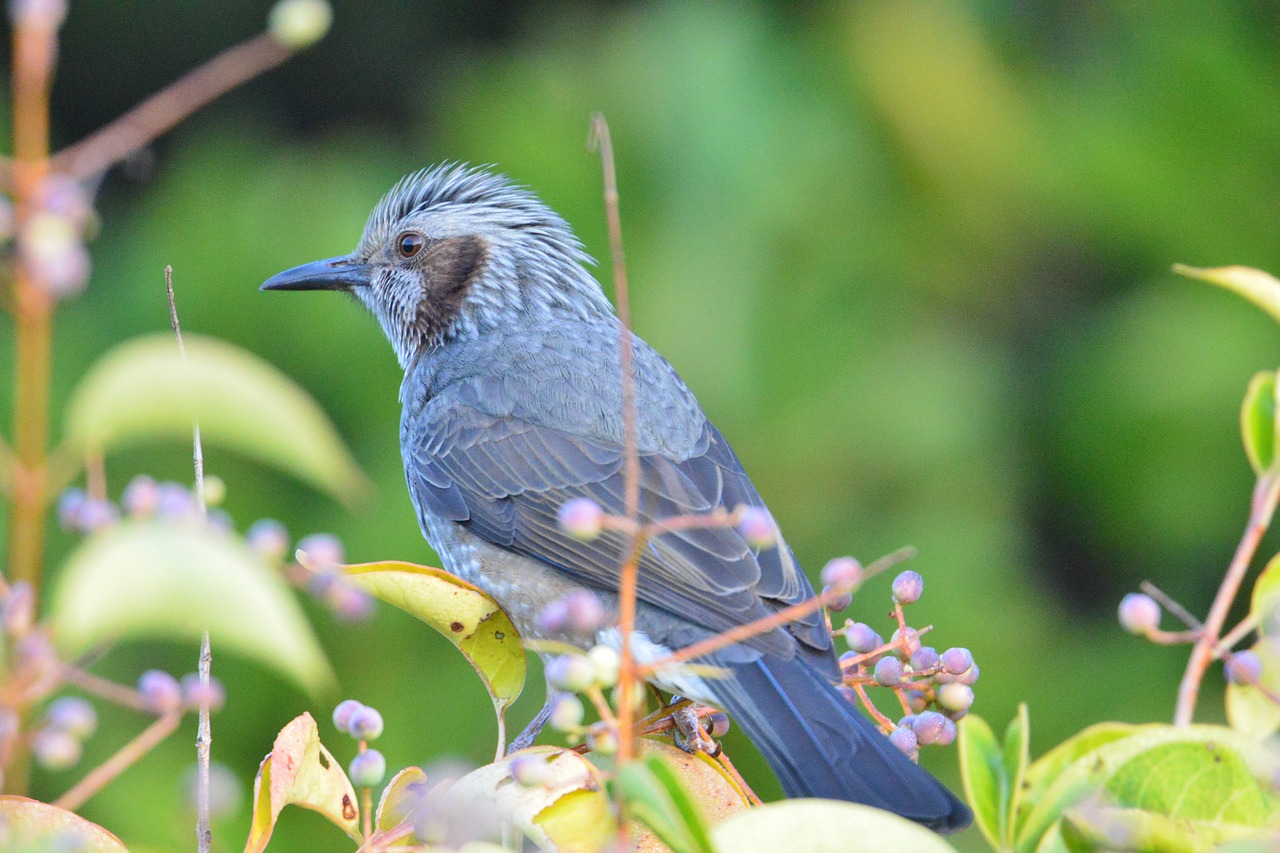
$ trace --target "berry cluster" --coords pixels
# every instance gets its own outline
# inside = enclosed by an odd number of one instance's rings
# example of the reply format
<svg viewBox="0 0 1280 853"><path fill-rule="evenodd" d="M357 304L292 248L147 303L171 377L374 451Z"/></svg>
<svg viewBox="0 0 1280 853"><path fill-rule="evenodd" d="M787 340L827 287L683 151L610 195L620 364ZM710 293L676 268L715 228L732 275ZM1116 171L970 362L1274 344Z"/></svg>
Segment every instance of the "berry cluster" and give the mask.
<svg viewBox="0 0 1280 853"><path fill-rule="evenodd" d="M385 758L380 751L368 747L366 742L377 739L382 733L384 725L382 715L375 709L350 698L342 702L335 708L332 718L335 726L339 731L359 741L359 751L349 766L349 778L355 787L370 788L379 785L385 777L387 767Z"/></svg>
<svg viewBox="0 0 1280 853"><path fill-rule="evenodd" d="M919 637L929 629L917 630L907 625L902 608L918 601L923 593L924 580L919 573L910 570L901 572L892 583L893 618L898 625L887 642L869 624L848 620L835 633L843 636L850 649L839 658L845 679L840 689L849 701L863 705L889 734L891 742L915 761L921 745L950 745L956 738L956 722L967 714L975 698L972 686L981 674L969 649L954 647L939 653L935 647L923 645ZM892 689L905 714L896 722L876 709L866 694L868 685ZM852 577L852 567L834 560L824 571L823 582L836 583L838 573L846 584Z"/></svg>

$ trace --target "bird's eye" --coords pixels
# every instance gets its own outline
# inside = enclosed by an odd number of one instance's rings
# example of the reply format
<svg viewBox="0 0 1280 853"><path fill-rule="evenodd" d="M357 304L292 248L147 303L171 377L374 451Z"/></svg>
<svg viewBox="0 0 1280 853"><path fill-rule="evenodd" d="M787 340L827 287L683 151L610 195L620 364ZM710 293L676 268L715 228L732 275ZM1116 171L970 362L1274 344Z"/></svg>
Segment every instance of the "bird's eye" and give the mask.
<svg viewBox="0 0 1280 853"><path fill-rule="evenodd" d="M398 253L404 258L410 258L417 254L424 246L426 241L422 235L415 232L406 232L398 237L396 245Z"/></svg>

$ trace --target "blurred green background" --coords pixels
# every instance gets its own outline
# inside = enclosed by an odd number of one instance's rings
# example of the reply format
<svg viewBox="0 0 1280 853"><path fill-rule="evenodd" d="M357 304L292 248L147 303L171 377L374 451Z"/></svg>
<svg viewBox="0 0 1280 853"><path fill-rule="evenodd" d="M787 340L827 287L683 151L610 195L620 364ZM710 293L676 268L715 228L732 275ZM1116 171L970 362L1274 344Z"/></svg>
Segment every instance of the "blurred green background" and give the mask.
<svg viewBox="0 0 1280 853"><path fill-rule="evenodd" d="M468 3L338 0L333 32L315 48L207 109L102 183L90 290L58 311L54 405L98 355L128 336L167 328L161 268L172 263L184 328L229 339L275 363L318 397L377 484L377 499L353 511L256 465L211 449L206 464L230 486L226 506L242 528L261 516L283 519L292 533L337 532L353 562L395 558L432 563L405 494L397 443L399 368L374 323L345 298L262 295L256 285L285 266L350 251L374 202L403 173L447 159L491 164L531 187L574 226L595 258L608 258L597 158L584 150L590 113L604 111L615 139L636 329L678 368L737 451L811 574L835 554L872 558L911 543L927 587L912 621L935 626L933 644L971 646L982 669L975 711L1002 728L1021 699L1030 702L1034 755L1094 720L1167 720L1186 655L1124 636L1113 619L1117 599L1148 577L1199 613L1206 609L1244 522L1252 476L1238 443L1237 407L1249 376L1280 361L1280 329L1237 297L1171 275L1169 264L1280 266L1280 6L1179 0L1162 4L914 3ZM261 27L271 3L82 0L66 22L54 102L55 136L64 144L97 127L182 71ZM492 754L490 703L466 662L425 628L384 606L370 624L345 625L308 603L348 695L381 708L388 723L381 747L395 768L448 755L479 762ZM194 724L82 810L133 844L167 850L189 846L193 824L174 780L191 762ZM299 712L330 713L264 670L215 652L215 672L228 683L229 706L214 719L214 754L248 784L279 727ZM136 473L189 480L189 447L179 444L118 455L107 463L112 496ZM152 645L118 648L100 669L127 682L148 666L193 670L195 648ZM348 849L318 816L286 814L277 849ZM86 761L104 758L139 727L137 715L109 711ZM852 614L889 631L887 577L860 593ZM218 826L219 849L240 849L248 809ZM923 763L956 785L954 750L928 748ZM734 754L764 794L779 790L748 748ZM78 774L37 774L36 795L56 797ZM1220 677L1210 673L1202 719L1221 719ZM533 685L514 715L522 726L542 697ZM12 364L12 329L0 328L0 359ZM74 543L53 531L50 566ZM342 761L354 752L322 726Z"/></svg>

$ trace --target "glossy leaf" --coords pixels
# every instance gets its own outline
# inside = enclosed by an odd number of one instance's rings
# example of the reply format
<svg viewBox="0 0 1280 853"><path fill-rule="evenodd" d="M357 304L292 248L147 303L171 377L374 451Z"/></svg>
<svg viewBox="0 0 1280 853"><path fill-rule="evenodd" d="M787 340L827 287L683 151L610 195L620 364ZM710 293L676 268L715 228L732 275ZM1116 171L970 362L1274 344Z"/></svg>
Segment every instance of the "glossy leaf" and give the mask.
<svg viewBox="0 0 1280 853"><path fill-rule="evenodd" d="M1204 281L1232 291L1254 303L1280 322L1280 280L1262 270L1241 266L1234 266L1211 268L1198 268L1177 264L1172 268L1179 274Z"/></svg>
<svg viewBox="0 0 1280 853"><path fill-rule="evenodd" d="M1242 439L1247 457L1256 474L1260 475L1272 467L1274 461L1276 438L1276 373L1269 371L1263 371L1254 375L1248 385L1240 413Z"/></svg>
<svg viewBox="0 0 1280 853"><path fill-rule="evenodd" d="M46 803L14 795L2 795L0 799L0 826L3 830L3 849L12 851L73 850L88 853L127 853L126 847L114 834L74 813Z"/></svg>
<svg viewBox="0 0 1280 853"><path fill-rule="evenodd" d="M1004 812L1002 847L1007 848L1012 846L1016 831L1030 758L1029 751L1029 713L1026 703L1020 703L1016 715L1007 728L1003 745L1003 767L1008 786L1008 791Z"/></svg>
<svg viewBox="0 0 1280 853"><path fill-rule="evenodd" d="M779 853L783 851L804 851L808 853L847 853L851 850L870 849L908 853L940 853L955 849L933 832L894 814L864 805L830 800L802 799L783 801L739 812L712 827L711 834L716 850L738 853Z"/></svg>
<svg viewBox="0 0 1280 853"><path fill-rule="evenodd" d="M413 817L415 809L423 803L428 791L428 779L424 771L417 767L408 767L396 774L384 789L378 805L374 822L375 828L381 830L390 829Z"/></svg>
<svg viewBox="0 0 1280 853"><path fill-rule="evenodd" d="M1268 783L1258 779L1268 768L1250 765L1264 757L1256 742L1224 727L1147 725L1137 728L1130 735L1087 752L1063 770L1042 794L1019 833L1017 850L1033 851L1054 822L1076 807L1088 809L1095 800L1120 809L1137 809L1181 821L1201 821L1235 831L1236 826L1249 830L1272 824L1280 814L1280 802ZM1071 836L1064 825L1063 837L1071 847Z"/></svg>
<svg viewBox="0 0 1280 853"><path fill-rule="evenodd" d="M358 842L359 811L357 795L341 766L320 741L316 722L305 712L285 726L276 738L272 751L262 763L254 785L254 811L249 835L245 848L246 853L258 853L266 847L281 812L286 805L295 805L320 813Z"/></svg>
<svg viewBox="0 0 1280 853"><path fill-rule="evenodd" d="M677 775L658 755L648 755L619 767L616 779L617 790L623 799L628 817L645 825L674 853L714 853L702 817Z"/></svg>
<svg viewBox="0 0 1280 853"><path fill-rule="evenodd" d="M1018 816L1019 836L1024 819L1046 791L1067 768L1084 756L1105 745L1129 736L1138 730L1138 726L1113 722L1105 722L1088 727L1055 747L1028 767L1020 802L1023 813Z"/></svg>
<svg viewBox="0 0 1280 853"><path fill-rule="evenodd" d="M514 625L492 598L474 586L442 570L403 562L380 562L346 566L342 570L349 582L373 596L407 612L431 626L456 646L476 670L489 692L501 726L507 708L518 696L523 688L526 670L525 651Z"/></svg>
<svg viewBox="0 0 1280 853"><path fill-rule="evenodd" d="M165 437L189 440L193 421L199 423L204 442L218 444L261 460L349 502L370 487L326 415L309 395L276 368L243 349L216 339L194 335L184 336L188 359L182 359L172 334L157 334L128 340L100 358L83 377L68 402L65 427L66 440L75 450L106 452L145 440Z"/></svg>
<svg viewBox="0 0 1280 853"><path fill-rule="evenodd" d="M966 798L974 813L974 823L993 848L999 849L1006 833L1004 824L1007 795L1007 779L1005 775L1002 749L989 725L980 717L970 713L960 721L957 741L962 782Z"/></svg>
<svg viewBox="0 0 1280 853"><path fill-rule="evenodd" d="M49 616L55 643L62 652L73 657L101 643L134 638L168 638L198 641L206 627L215 648L253 658L281 673L314 695L332 684L334 675L295 596L278 574L235 538L208 527L172 521L126 521L85 540L68 559L52 595Z"/></svg>

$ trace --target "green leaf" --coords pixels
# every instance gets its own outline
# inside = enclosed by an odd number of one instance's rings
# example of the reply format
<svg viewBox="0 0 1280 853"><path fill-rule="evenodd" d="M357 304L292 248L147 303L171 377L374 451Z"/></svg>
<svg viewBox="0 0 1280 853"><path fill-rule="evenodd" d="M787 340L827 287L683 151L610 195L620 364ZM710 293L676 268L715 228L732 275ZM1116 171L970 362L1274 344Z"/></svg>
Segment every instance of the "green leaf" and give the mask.
<svg viewBox="0 0 1280 853"><path fill-rule="evenodd" d="M1059 818L1076 806L1092 807L1099 802L1109 807L1147 811L1179 821L1197 821L1234 831L1233 827L1252 829L1270 825L1280 814L1280 804L1269 784L1258 779L1268 768L1250 765L1265 758L1255 741L1222 726L1140 726L1126 737L1102 745L1083 754L1053 779L1030 813L1018 837L1018 850L1031 851ZM1069 834L1064 827L1064 839L1070 842Z"/></svg>
<svg viewBox="0 0 1280 853"><path fill-rule="evenodd" d="M428 792L428 780L424 771L417 767L408 767L396 774L384 789L377 808L374 825L377 830L390 829L411 818L418 807L423 803Z"/></svg>
<svg viewBox="0 0 1280 853"><path fill-rule="evenodd" d="M940 853L953 850L941 837L917 824L893 814L864 805L830 800L802 799L783 801L739 812L712 827L711 834L716 850L738 853L779 853L783 851L804 851L808 853L844 853L859 849L893 851L897 853Z"/></svg>
<svg viewBox="0 0 1280 853"><path fill-rule="evenodd" d="M1247 457L1256 474L1260 475L1272 467L1274 462L1276 439L1276 373L1263 370L1253 376L1248 385L1240 413L1242 439Z"/></svg>
<svg viewBox="0 0 1280 853"><path fill-rule="evenodd" d="M1029 713L1026 703L1020 703L1016 714L1006 730L1003 747L1003 767L1008 786L1007 802L1004 809L1002 848L1011 848L1015 837L1029 762Z"/></svg>
<svg viewBox="0 0 1280 853"><path fill-rule="evenodd" d="M184 336L188 359L184 362L171 335L159 334L128 340L100 358L82 378L68 402L65 425L66 441L76 452L105 452L140 441L162 438L190 439L193 421L199 423L203 441L221 445L266 462L348 502L370 487L324 412L299 386L272 366L244 350L216 339L193 335Z"/></svg>
<svg viewBox="0 0 1280 853"><path fill-rule="evenodd" d="M208 527L163 520L127 521L86 539L69 557L52 594L48 618L56 646L71 658L101 643L134 638L171 638L198 641L207 627L215 649L242 654L268 665L316 696L333 683L333 673L294 595L279 575L234 537Z"/></svg>
<svg viewBox="0 0 1280 853"><path fill-rule="evenodd" d="M86 853L127 853L126 847L116 836L105 829L71 812L46 803L14 795L2 795L0 799L0 823L3 827L3 849L15 851L74 850Z"/></svg>
<svg viewBox="0 0 1280 853"><path fill-rule="evenodd" d="M627 816L649 828L654 835L675 853L714 853L702 817L675 773L658 755L650 755L620 766L615 782L624 802Z"/></svg>
<svg viewBox="0 0 1280 853"><path fill-rule="evenodd" d="M1067 768L1084 756L1105 745L1129 736L1139 729L1135 726L1121 723L1105 722L1088 727L1062 743L1031 764L1026 773L1024 789L1021 796L1021 808L1023 813L1018 818L1019 838L1024 820L1046 791Z"/></svg>
<svg viewBox="0 0 1280 853"><path fill-rule="evenodd" d="M1175 263L1173 270L1179 274L1204 281L1232 291L1254 303L1280 322L1280 280L1261 270L1240 266L1234 266L1211 268L1197 268Z"/></svg>
<svg viewBox="0 0 1280 853"><path fill-rule="evenodd" d="M1006 832L1004 824L1008 783L1004 768L1004 756L991 728L981 717L970 713L960 721L957 741L962 782L966 797L974 813L975 823L994 850L1001 849Z"/></svg>
<svg viewBox="0 0 1280 853"><path fill-rule="evenodd" d="M376 562L342 567L342 572L350 583L377 598L407 612L426 623L450 640L463 654L480 676L491 696L500 726L504 720L505 711L523 690L526 668L525 652L518 633L509 618L488 595L472 585L442 570L401 562ZM305 553L298 558L305 563Z"/></svg>
<svg viewBox="0 0 1280 853"><path fill-rule="evenodd" d="M1280 638L1280 599L1280 554L1270 560L1255 582L1251 596L1250 617L1255 620L1258 632L1264 638Z"/></svg>
<svg viewBox="0 0 1280 853"><path fill-rule="evenodd" d="M1271 831L1217 821L1172 818L1166 815L1139 809L1127 809L1091 804L1068 810L1061 821L1062 836L1069 850L1093 851L1101 849L1152 850L1164 853L1193 853L1213 849L1229 841L1259 840L1272 835Z"/></svg>
<svg viewBox="0 0 1280 853"><path fill-rule="evenodd" d="M267 845L279 816L285 806L292 804L320 813L358 842L360 841L358 799L353 787L339 763L321 743L315 721L309 714L305 713L288 723L277 736L271 753L263 760L254 785L254 812L244 853L260 853Z"/></svg>

